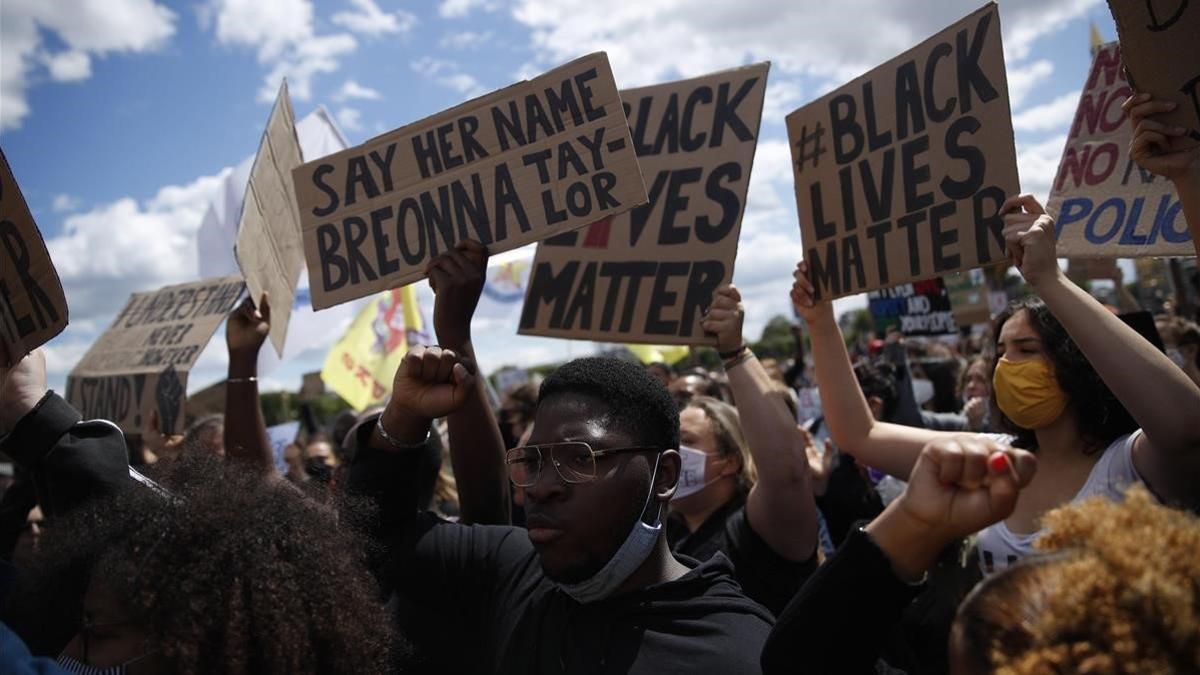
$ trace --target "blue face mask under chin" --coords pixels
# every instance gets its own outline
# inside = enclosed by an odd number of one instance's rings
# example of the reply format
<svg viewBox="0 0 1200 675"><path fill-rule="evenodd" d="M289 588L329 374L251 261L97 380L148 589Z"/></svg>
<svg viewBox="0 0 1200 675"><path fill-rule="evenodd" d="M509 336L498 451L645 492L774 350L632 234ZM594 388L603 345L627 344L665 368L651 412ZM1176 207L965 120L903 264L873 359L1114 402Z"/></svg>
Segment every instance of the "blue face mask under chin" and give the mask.
<svg viewBox="0 0 1200 675"><path fill-rule="evenodd" d="M655 547L662 529L661 512L661 505L655 504L658 512L654 519L654 525L649 525L644 522L644 518L653 498L656 475L661 453L656 458L645 503L625 541L603 568L589 578L577 583L554 582L557 587L580 603L585 604L598 601L608 597L617 590L634 571L643 564Z"/></svg>

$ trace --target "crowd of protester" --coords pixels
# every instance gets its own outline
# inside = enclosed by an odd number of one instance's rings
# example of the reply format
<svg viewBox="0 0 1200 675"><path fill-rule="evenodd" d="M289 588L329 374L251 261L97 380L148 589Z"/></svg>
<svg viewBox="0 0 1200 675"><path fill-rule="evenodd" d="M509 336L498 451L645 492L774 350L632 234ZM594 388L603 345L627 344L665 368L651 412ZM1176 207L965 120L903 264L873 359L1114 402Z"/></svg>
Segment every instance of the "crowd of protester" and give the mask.
<svg viewBox="0 0 1200 675"><path fill-rule="evenodd" d="M345 412L287 445L278 470L259 397L256 362L270 326L270 297L243 301L225 323L229 362L224 414L196 419L181 436L162 433L153 414L137 439L104 420L86 420L47 385L45 357L37 350L5 373L0 392L0 449L14 468L0 473L0 673L760 673L1200 673L1200 330L1191 317L1160 315L1147 335L1122 320L1059 270L1052 219L1034 198L1021 195L1002 205L1009 260L1030 290L992 318L987 332L923 341L890 330L847 346L829 300L816 302L805 262L796 267L790 301L802 321L791 360L759 359L743 340L744 308L737 288L720 287L701 321L721 362L718 368L607 357L580 358L504 393L495 406L472 343L472 319L484 284L487 250L467 241L429 264L437 346L413 346L397 370L386 406ZM1127 106L1138 125L1135 157L1161 172L1200 172L1200 151L1168 166L1150 150L1165 131L1153 122L1154 102L1137 97Z"/></svg>

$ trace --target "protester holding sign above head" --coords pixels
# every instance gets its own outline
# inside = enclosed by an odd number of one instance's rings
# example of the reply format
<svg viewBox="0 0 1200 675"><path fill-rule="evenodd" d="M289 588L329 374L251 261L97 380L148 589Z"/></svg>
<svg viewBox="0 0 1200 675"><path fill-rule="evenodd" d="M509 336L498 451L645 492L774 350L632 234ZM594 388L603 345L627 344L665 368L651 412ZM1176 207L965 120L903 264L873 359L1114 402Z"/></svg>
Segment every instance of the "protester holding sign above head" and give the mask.
<svg viewBox="0 0 1200 675"><path fill-rule="evenodd" d="M1134 126L1134 134L1129 150L1131 158L1144 169L1167 178L1175 185L1197 254L1200 257L1200 143L1186 149L1176 149L1171 145L1176 139L1183 140L1188 132L1185 127L1161 122L1155 117L1177 110L1177 102L1156 100L1149 93L1139 93L1130 97L1123 106Z"/></svg>
<svg viewBox="0 0 1200 675"><path fill-rule="evenodd" d="M512 483L524 488L529 529L456 525L416 511L412 467L429 434L431 419L458 412L476 390L472 364L448 349L417 347L407 355L396 375L393 397L375 426L361 432L348 487L379 501L382 511L374 536L389 549L386 562L379 567L382 581L406 601L400 618L406 635L439 672L591 672L636 673L693 672L758 673L758 657L771 622L770 613L741 594L723 554L702 562L671 556L663 530L663 511L676 490L681 468L677 409L663 387L638 364L603 358L578 359L561 367L542 383L530 445L507 451L507 466Z"/></svg>
<svg viewBox="0 0 1200 675"><path fill-rule="evenodd" d="M980 564L988 572L1004 568L1029 553L1039 532L1040 517L1051 507L1095 494L1117 498L1128 484L1143 481L1163 501L1195 504L1200 466L1200 428L1192 422L1200 408L1200 390L1162 353L1065 277L1056 263L1052 220L1032 197L1022 196L1004 202L1005 238L1014 264L1040 297L1014 302L997 320L997 360L993 375L995 399L1011 434L1004 441L1036 450L1042 468L1011 516L979 534ZM799 263L792 292L793 303L810 325L826 416L834 440L846 452L897 477L908 477L923 445L943 437L942 433L875 422L857 389L830 303L814 301L805 263Z"/></svg>

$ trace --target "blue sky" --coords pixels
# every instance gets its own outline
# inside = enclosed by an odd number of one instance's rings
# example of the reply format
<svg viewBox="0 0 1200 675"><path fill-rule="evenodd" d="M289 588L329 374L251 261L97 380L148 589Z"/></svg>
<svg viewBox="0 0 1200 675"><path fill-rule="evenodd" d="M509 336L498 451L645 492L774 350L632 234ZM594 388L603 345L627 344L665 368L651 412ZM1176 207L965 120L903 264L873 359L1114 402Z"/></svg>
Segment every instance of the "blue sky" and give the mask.
<svg viewBox="0 0 1200 675"><path fill-rule="evenodd" d="M592 51L608 51L619 87L640 86L770 59L773 63L735 278L747 299L748 335L755 336L769 317L786 312L790 270L801 253L783 118L786 113L916 43L979 6L978 0L896 0L685 2L678 0L597 3L580 0L438 0L210 0L194 3L153 0L5 0L0 6L4 58L0 68L0 141L54 256L71 304L72 324L49 348L52 386L61 387L64 377L131 292L191 280L196 274L194 239L204 209L228 171L255 151L280 77L287 74L298 119L324 104L353 144ZM1101 0L1003 0L1000 4L1023 190L1046 196L1089 63L1088 28L1094 21L1105 39L1116 39L1111 19ZM591 351L592 344L515 337L515 317L488 318L477 332L483 367L536 363ZM269 386L296 388L302 372L318 369L325 354L318 348L274 371ZM203 355L189 383L192 389L220 378L224 366L219 348Z"/></svg>

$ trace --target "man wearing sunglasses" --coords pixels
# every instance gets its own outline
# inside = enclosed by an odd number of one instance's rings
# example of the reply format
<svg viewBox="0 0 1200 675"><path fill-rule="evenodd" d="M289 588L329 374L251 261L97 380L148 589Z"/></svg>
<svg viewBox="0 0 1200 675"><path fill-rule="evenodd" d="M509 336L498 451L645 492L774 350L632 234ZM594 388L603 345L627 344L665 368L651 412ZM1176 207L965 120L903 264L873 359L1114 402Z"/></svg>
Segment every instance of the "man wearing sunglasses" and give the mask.
<svg viewBox="0 0 1200 675"><path fill-rule="evenodd" d="M452 414L470 398L475 384L472 363L449 350L417 347L405 357L396 375L392 399L372 431L363 430L347 487L376 499L382 507L373 532L386 554L377 565L387 590L396 593L400 625L431 672L572 673L759 673L759 656L772 621L769 612L746 598L732 577L729 561L720 553L704 563L671 555L662 527L667 504L674 493L680 470L678 411L666 389L639 365L610 359L580 359L564 365L542 384L529 445L510 450L504 459L511 481L525 490L528 531L505 526L460 525L417 512L412 468L434 418Z"/></svg>

